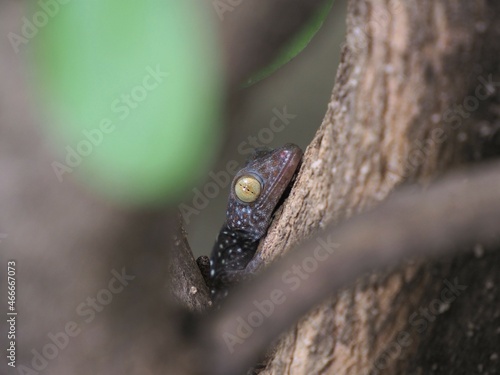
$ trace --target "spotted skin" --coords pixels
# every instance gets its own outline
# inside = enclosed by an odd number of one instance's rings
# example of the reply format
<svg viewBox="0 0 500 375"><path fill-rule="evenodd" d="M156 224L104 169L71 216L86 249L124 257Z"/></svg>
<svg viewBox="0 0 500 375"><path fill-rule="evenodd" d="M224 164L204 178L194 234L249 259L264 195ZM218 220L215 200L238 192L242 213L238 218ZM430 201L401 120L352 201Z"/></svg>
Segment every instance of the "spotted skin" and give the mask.
<svg viewBox="0 0 500 375"><path fill-rule="evenodd" d="M287 144L283 147L273 150L257 150L244 167L236 175L232 183L226 214L226 220L216 240L210 259L210 273L207 280L210 288L213 301L217 303L226 296L230 287L249 276L247 266L254 256L260 240L266 232L277 204L287 187L290 183L302 156L302 151L297 145ZM235 183L243 176L251 176L257 178L261 184L261 193L254 202L247 203L240 200L234 191Z"/></svg>

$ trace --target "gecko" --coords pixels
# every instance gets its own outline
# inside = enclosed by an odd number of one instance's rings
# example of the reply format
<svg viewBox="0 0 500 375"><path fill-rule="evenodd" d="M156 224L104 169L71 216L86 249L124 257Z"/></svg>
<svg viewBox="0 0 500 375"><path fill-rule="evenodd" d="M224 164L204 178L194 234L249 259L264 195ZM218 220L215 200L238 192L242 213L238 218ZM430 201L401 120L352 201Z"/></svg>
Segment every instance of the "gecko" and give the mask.
<svg viewBox="0 0 500 375"><path fill-rule="evenodd" d="M237 172L232 182L226 213L226 219L216 239L210 258L203 256L196 260L210 290L211 298L214 304L219 304L227 295L230 288L249 277L253 272L249 265L255 254L261 239L266 233L269 226L274 212L282 196L291 182L297 170L302 157L302 150L294 144L287 144L274 150L264 149L256 149L243 168Z"/></svg>

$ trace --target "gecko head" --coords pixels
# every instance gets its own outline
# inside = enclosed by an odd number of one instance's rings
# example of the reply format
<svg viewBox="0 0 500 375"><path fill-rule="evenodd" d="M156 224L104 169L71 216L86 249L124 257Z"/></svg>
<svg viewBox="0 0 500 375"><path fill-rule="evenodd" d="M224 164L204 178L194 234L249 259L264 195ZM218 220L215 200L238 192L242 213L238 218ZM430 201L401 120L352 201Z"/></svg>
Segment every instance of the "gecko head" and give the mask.
<svg viewBox="0 0 500 375"><path fill-rule="evenodd" d="M254 240L259 240L266 232L275 208L294 175L302 156L302 150L294 144L287 144L279 148L272 150L257 149L243 168L238 172L232 182L227 211L227 219L226 223L229 229L238 231Z"/></svg>

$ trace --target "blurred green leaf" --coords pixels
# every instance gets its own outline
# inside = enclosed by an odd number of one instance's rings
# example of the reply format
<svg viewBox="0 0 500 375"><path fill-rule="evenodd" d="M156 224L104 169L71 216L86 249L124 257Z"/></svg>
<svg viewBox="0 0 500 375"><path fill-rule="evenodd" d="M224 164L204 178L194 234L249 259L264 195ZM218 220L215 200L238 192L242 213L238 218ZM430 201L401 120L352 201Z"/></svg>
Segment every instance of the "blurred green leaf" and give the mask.
<svg viewBox="0 0 500 375"><path fill-rule="evenodd" d="M220 139L222 81L216 35L210 14L195 0L172 1L156 0L141 2L127 2L115 0L75 0L60 5L57 13L51 16L47 24L33 41L35 49L35 66L44 103L50 109L55 137L58 141L60 158L51 164L58 179L65 180L72 171L85 182L109 198L122 202L137 204L151 204L160 201L174 201L205 172L214 158ZM41 11L35 2L33 13Z"/></svg>
<svg viewBox="0 0 500 375"><path fill-rule="evenodd" d="M333 4L334 0L325 0L325 4L321 7L308 23L304 26L302 30L288 42L275 59L268 65L254 74L244 83L243 87L247 87L252 85L269 76L296 56L306 47L321 27L329 12Z"/></svg>

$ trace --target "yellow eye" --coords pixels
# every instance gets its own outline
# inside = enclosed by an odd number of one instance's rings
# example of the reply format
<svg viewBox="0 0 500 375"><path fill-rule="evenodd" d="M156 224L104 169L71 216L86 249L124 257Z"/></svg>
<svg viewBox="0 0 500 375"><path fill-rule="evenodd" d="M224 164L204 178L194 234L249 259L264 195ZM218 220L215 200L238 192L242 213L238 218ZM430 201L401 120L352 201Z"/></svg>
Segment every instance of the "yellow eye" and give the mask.
<svg viewBox="0 0 500 375"><path fill-rule="evenodd" d="M242 201L248 203L254 202L259 196L261 192L261 184L259 180L252 176L243 176L238 179L236 183L234 188L236 196Z"/></svg>

